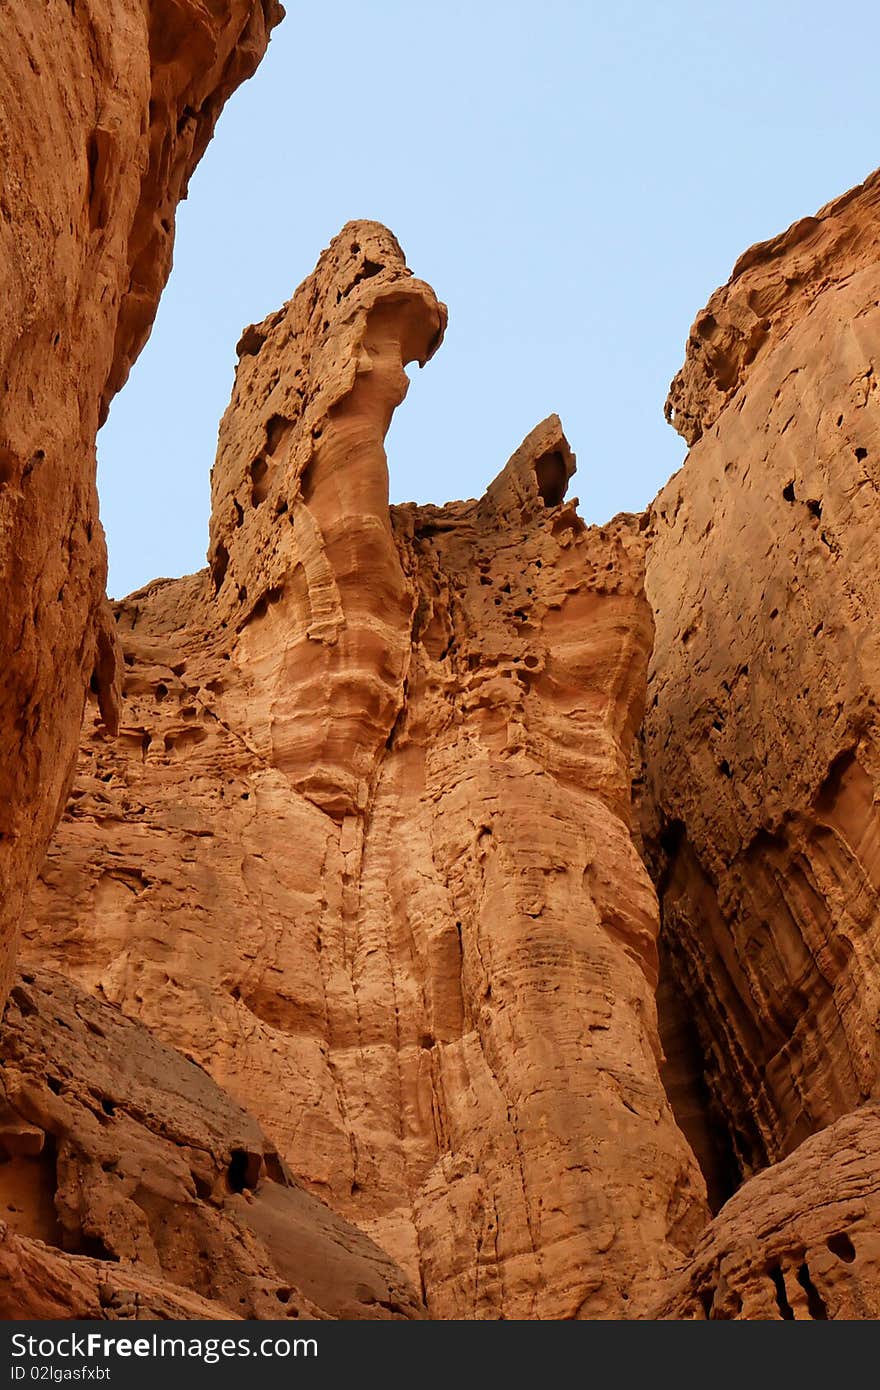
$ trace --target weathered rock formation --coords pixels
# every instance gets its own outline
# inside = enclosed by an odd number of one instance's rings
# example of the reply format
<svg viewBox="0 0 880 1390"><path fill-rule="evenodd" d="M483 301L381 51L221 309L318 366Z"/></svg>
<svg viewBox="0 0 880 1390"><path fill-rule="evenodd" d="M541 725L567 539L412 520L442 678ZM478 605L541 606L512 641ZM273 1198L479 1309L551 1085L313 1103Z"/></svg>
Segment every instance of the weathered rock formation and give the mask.
<svg viewBox="0 0 880 1390"><path fill-rule="evenodd" d="M28 971L13 985L0 1035L0 1202L6 1227L0 1252L0 1317L327 1317L420 1317L420 1300L390 1260L371 1241L307 1193L291 1177L253 1119L200 1069L114 1008L59 975Z"/></svg>
<svg viewBox="0 0 880 1390"><path fill-rule="evenodd" d="M792 1155L753 1177L733 1195L705 1232L686 1271L672 1279L652 1313L663 1318L762 1320L808 1320L877 1319L880 1315L880 1111L871 1103L805 1141Z"/></svg>
<svg viewBox="0 0 880 1390"><path fill-rule="evenodd" d="M742 1174L778 1160L814 1133L877 1094L880 987L880 629L875 616L880 550L880 420L877 373L880 344L880 174L743 258L694 325L685 365L672 387L667 410L692 447L686 463L652 506L647 588L657 621L644 738L648 785L646 827L661 892L665 940L690 1017L697 1023L715 1119L727 1128Z"/></svg>
<svg viewBox="0 0 880 1390"><path fill-rule="evenodd" d="M536 428L480 500L435 507L389 507L384 432L407 387L406 362L425 362L441 340L446 314L429 288L412 277L391 234L374 223L349 224L287 306L243 335L233 398L222 425L213 482L210 569L186 579L156 582L117 606L125 675L119 739L92 705L68 810L46 864L27 934L27 955L67 972L194 1058L256 1115L303 1186L370 1235L419 1285L433 1317L637 1317L655 1299L658 1280L680 1268L708 1216L700 1171L674 1122L658 1075L656 897L630 837L629 755L640 718L653 623L643 592L644 538L634 517L587 529L565 495L575 462L555 416Z"/></svg>
<svg viewBox="0 0 880 1390"><path fill-rule="evenodd" d="M281 11L275 0L102 0L35 4L30 0L7 0L0 10L0 479L0 578L5 618L0 633L0 1001L7 994L21 909L63 805L76 751L86 689L91 678L111 726L117 706L112 625L105 603L106 556L95 491L95 434L147 335L170 266L175 209L227 96L254 70Z"/></svg>
<svg viewBox="0 0 880 1390"><path fill-rule="evenodd" d="M878 1009L880 1002L880 642L872 610L880 558L880 443L875 348L880 336L880 175L743 257L697 321L666 410L692 451L647 514L587 528L566 496L575 461L556 416L535 428L478 501L389 508L384 438L413 362L424 365L443 339L446 311L377 223L349 223L287 305L245 333L213 473L209 567L181 580L158 580L109 610L95 488L94 434L147 335L170 264L174 211L226 98L259 61L281 8L271 0L78 0L77 6L9 0L0 13L0 381L0 572L7 618L0 645L0 1001L8 992L23 907L60 809L67 806L27 914L24 964L0 1026L0 1309L2 1317L636 1317L829 1319L880 1316ZM70 778L87 685L91 692L75 778Z"/></svg>

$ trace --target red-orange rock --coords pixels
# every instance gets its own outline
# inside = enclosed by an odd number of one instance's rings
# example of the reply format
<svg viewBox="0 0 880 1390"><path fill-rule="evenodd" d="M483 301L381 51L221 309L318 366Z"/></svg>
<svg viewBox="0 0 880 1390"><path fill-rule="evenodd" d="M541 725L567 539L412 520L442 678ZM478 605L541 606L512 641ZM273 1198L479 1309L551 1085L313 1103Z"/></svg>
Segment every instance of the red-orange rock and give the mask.
<svg viewBox="0 0 880 1390"><path fill-rule="evenodd" d="M662 1292L652 1315L663 1318L769 1320L809 1320L878 1319L880 1308L880 1111L873 1103L841 1119L801 1145L791 1156L750 1179L727 1203L702 1236L686 1272L674 1277Z"/></svg>
<svg viewBox="0 0 880 1390"><path fill-rule="evenodd" d="M0 1315L5 1320L93 1319L98 1320L180 1320L228 1319L236 1316L225 1308L127 1264L118 1264L83 1256L67 1255L42 1241L16 1236L7 1224L0 1221Z"/></svg>
<svg viewBox="0 0 880 1390"><path fill-rule="evenodd" d="M105 609L106 556L95 491L95 434L110 402L146 338L170 266L175 209L227 96L254 70L281 11L275 0L103 0L79 0L75 6L10 0L0 9L0 380L4 397L0 417L0 579L5 617L0 637L0 1001L6 996L22 905L65 799L90 677L99 693L108 727L115 722L112 628Z"/></svg>
<svg viewBox="0 0 880 1390"><path fill-rule="evenodd" d="M708 1080L745 1174L790 1152L800 1141L878 1093L880 986L880 726L880 635L875 616L880 555L880 420L876 372L880 324L880 174L775 240L748 251L694 326L685 366L672 387L669 412L694 447L652 508L647 588L657 621L644 730L650 813L645 821L662 897L664 931L689 1011L699 1024Z"/></svg>
<svg viewBox="0 0 880 1390"><path fill-rule="evenodd" d="M0 1314L4 1317L123 1317L138 1316L282 1318L419 1317L421 1302L399 1270L368 1238L307 1193L293 1180L254 1120L202 1071L117 1010L51 972L26 972L13 985L0 1032L0 1198L7 1230L0 1243ZM171 1310L160 1313L154 1299L161 1294Z"/></svg>
<svg viewBox="0 0 880 1390"><path fill-rule="evenodd" d="M0 571L7 621L0 644L0 1002L12 977L19 919L53 826L68 802L26 922L27 969L12 987L0 1033L0 1310L2 1317L675 1317L827 1319L880 1316L878 1220L880 941L880 644L876 624L880 436L875 345L880 331L880 174L743 258L697 320L666 408L692 452L647 514L587 529L566 495L575 460L555 415L530 434L480 500L389 508L384 438L413 360L424 366L443 338L446 311L378 223L349 223L287 306L245 331L214 470L208 569L180 580L157 580L110 611L95 493L95 432L147 335L170 264L175 209L227 96L256 67L281 8L270 0L92 0L46 9L10 0L0 12L0 380ZM92 694L73 788L69 783L87 684ZM635 845L651 864L663 907L662 952L655 893ZM631 757L641 822L633 840Z"/></svg>
<svg viewBox="0 0 880 1390"><path fill-rule="evenodd" d="M533 431L480 501L389 509L383 435L407 385L404 363L427 360L441 338L445 314L429 287L412 278L393 236L375 223L346 226L289 305L243 335L233 400L223 422L215 470L209 572L148 586L117 607L126 681L118 742L91 713L68 810L44 869L28 932L28 953L97 990L197 1060L259 1119L303 1185L365 1231L420 1285L433 1317L636 1317L654 1302L658 1281L681 1266L707 1216L700 1172L674 1122L658 1075L656 897L630 837L629 755L641 712L653 623L643 593L644 538L634 517L587 529L564 494L575 462L555 416Z"/></svg>

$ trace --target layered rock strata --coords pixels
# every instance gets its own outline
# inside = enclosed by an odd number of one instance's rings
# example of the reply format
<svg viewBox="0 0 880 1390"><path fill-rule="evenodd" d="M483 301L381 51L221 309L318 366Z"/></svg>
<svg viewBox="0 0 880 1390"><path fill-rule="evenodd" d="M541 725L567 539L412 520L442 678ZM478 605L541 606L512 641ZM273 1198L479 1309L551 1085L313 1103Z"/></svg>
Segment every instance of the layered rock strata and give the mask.
<svg viewBox="0 0 880 1390"><path fill-rule="evenodd" d="M684 368L672 386L667 412L692 446L686 462L653 504L646 587L657 621L644 731L648 788L645 830L661 894L665 937L690 1016L696 1020L716 1117L724 1116L741 1174L777 1161L805 1139L877 1094L880 987L880 630L875 617L880 564L880 416L877 373L880 336L880 174L866 183L743 257L694 325Z"/></svg>
<svg viewBox="0 0 880 1390"><path fill-rule="evenodd" d="M481 499L442 507L390 507L383 440L411 361L425 362L441 340L446 314L429 287L413 278L392 235L372 222L348 225L289 304L243 335L233 397L223 422L213 478L210 569L182 580L158 581L116 606L125 677L119 739L91 707L69 806L44 869L27 934L28 956L63 969L194 1058L255 1114L302 1185L363 1229L414 1279L433 1317L637 1317L653 1300L658 1280L680 1266L706 1220L704 1183L672 1116L658 1075L656 897L630 837L629 756L641 713L653 622L643 592L644 538L635 517L588 529L565 494L575 461L555 416L536 428Z"/></svg>
<svg viewBox="0 0 880 1390"><path fill-rule="evenodd" d="M253 1118L217 1087L207 1074L115 1009L50 971L25 972L13 985L0 1032L0 1203L6 1228L0 1234L0 1314L5 1318L98 1317L380 1318L421 1316L421 1302L399 1270L370 1240L303 1190L292 1178Z"/></svg>
<svg viewBox="0 0 880 1390"><path fill-rule="evenodd" d="M170 267L175 209L227 96L254 70L281 11L275 0L148 0L78 0L78 4L8 0L0 12L0 293L0 579L5 615L0 638L0 1001L8 988L21 909L66 796L82 719L85 690L91 680L111 726L117 713L113 626L105 605L106 555L95 490L95 434L146 337Z"/></svg>

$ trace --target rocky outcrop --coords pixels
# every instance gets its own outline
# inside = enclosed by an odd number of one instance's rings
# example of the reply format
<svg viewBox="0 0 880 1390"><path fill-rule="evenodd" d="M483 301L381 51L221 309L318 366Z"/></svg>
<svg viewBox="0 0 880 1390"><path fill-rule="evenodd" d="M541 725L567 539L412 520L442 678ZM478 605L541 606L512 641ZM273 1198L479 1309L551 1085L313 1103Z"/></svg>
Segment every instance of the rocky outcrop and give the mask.
<svg viewBox="0 0 880 1390"><path fill-rule="evenodd" d="M91 706L76 780L35 900L27 935L27 956L64 970L193 1057L255 1114L304 1188L368 1233L414 1281L433 1317L637 1317L656 1297L657 1281L680 1267L707 1218L703 1180L672 1116L658 1073L656 897L630 837L629 756L641 713L653 622L643 593L644 537L635 517L588 529L565 494L575 461L555 416L537 426L481 499L439 507L389 507L384 431L407 386L405 363L426 361L441 339L446 314L429 287L413 278L392 235L372 222L346 226L290 303L242 337L233 399L223 422L213 478L210 569L182 580L157 581L117 606L125 682L118 740Z"/></svg>
<svg viewBox="0 0 880 1390"><path fill-rule="evenodd" d="M109 728L118 716L112 625L105 605L106 556L95 491L95 434L148 333L170 265L175 210L225 99L258 63L281 11L275 0L148 0L78 0L77 5L35 5L29 0L8 0L0 14L0 295L4 307L0 325L0 582L5 610L0 645L0 999L6 997L23 903L65 800L89 681L97 690Z"/></svg>
<svg viewBox="0 0 880 1390"><path fill-rule="evenodd" d="M791 1156L754 1177L734 1194L704 1233L686 1272L673 1278L653 1311L654 1317L725 1320L807 1320L878 1319L880 1309L880 1110L871 1103L804 1142Z"/></svg>
<svg viewBox="0 0 880 1390"><path fill-rule="evenodd" d="M132 1266L81 1256L67 1255L37 1239L18 1237L6 1223L0 1223L0 1309L4 1320L212 1320L233 1318L237 1315L161 1279L157 1279Z"/></svg>
<svg viewBox="0 0 880 1390"><path fill-rule="evenodd" d="M51 972L27 972L13 985L0 1034L0 1198L7 1230L0 1244L0 1313L4 1317L389 1317L419 1317L421 1302L391 1261L368 1239L294 1182L255 1121L202 1071L117 1010Z"/></svg>
<svg viewBox="0 0 880 1390"><path fill-rule="evenodd" d="M880 924L880 727L880 638L875 616L880 553L880 435L877 382L880 305L880 174L744 258L695 324L685 366L673 384L668 412L693 446L685 464L652 506L647 588L657 621L644 732L648 788L645 829L661 894L665 937L688 1014L696 1021L716 1119L727 1125L741 1174L782 1158L809 1136L877 1094Z"/></svg>
<svg viewBox="0 0 880 1390"><path fill-rule="evenodd" d="M0 1036L0 1316L120 1318L876 1318L880 830L877 597L880 430L874 345L880 332L880 175L742 258L696 322L666 410L692 451L646 515L586 528L567 492L576 461L555 415L536 426L479 500L389 507L385 437L413 361L423 366L442 342L447 312L378 223L349 223L287 305L244 332L213 474L208 568L180 580L157 580L110 610L94 486L94 435L146 336L170 265L174 210L226 97L258 62L280 9L273 0L88 0L47 15L14 0L0 14L0 254L6 315L0 327L0 569L8 621L0 646L0 998L12 979L17 928L37 864L66 805L25 920L23 972L11 988ZM88 686L86 719L72 784L76 736Z"/></svg>

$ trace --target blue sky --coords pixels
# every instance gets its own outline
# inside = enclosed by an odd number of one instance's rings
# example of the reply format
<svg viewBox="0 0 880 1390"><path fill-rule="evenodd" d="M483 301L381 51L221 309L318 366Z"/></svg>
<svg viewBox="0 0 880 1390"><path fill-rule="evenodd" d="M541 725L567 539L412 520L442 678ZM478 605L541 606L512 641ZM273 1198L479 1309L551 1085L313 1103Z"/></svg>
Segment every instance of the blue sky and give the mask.
<svg viewBox="0 0 880 1390"><path fill-rule="evenodd" d="M229 397L240 330L287 300L333 235L352 217L377 218L396 232L412 268L450 305L446 342L424 372L412 367L412 386L387 439L392 500L442 501L478 495L537 420L557 410L579 460L574 489L590 522L644 506L683 459L683 446L661 415L669 380L681 364L689 325L741 252L860 181L880 162L876 97L877 11L787 0L655 3L493 0L421 5L390 0L291 3L257 75L231 98L179 214L175 266L150 339L99 438L99 488L110 553L110 593L119 597L155 577L190 572L204 565L211 467L219 420Z"/></svg>

